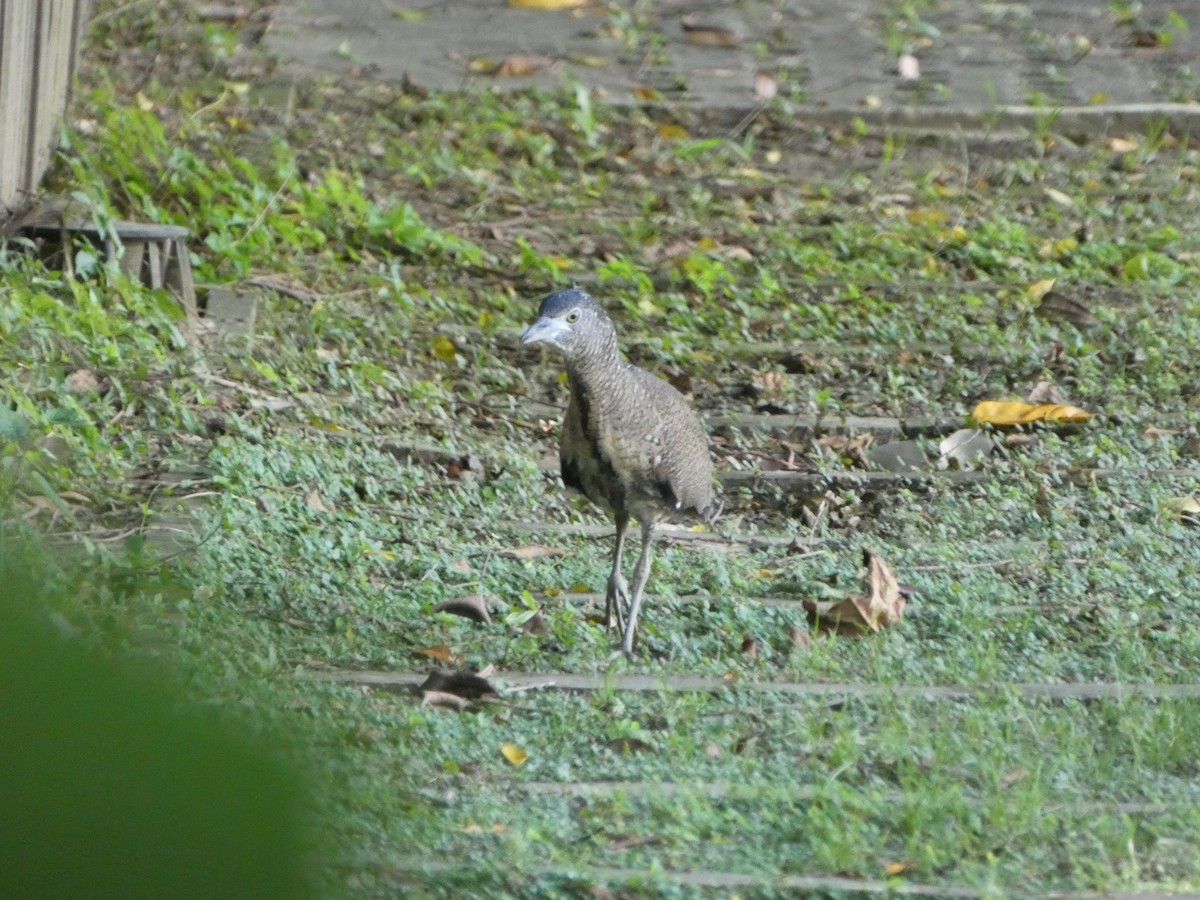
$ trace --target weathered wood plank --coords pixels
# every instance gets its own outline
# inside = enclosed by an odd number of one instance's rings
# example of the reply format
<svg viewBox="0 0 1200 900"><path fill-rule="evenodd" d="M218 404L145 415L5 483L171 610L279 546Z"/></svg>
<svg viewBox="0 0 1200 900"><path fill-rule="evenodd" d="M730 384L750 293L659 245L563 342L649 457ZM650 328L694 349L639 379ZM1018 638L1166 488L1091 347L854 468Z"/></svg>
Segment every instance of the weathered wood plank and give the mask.
<svg viewBox="0 0 1200 900"><path fill-rule="evenodd" d="M0 208L16 206L27 189L25 159L32 124L30 107L33 91L33 41L37 19L37 6L31 2L0 3L0 122L4 123L0 131Z"/></svg>
<svg viewBox="0 0 1200 900"><path fill-rule="evenodd" d="M738 891L765 887L799 896L817 893L877 894L888 897L977 898L998 896L995 888L983 890L967 886L927 884L897 878L885 880L834 875L776 874L752 874L697 869L677 870L656 870L654 877L687 888ZM586 878L597 883L633 882L644 892L648 871L644 868L573 865L567 866L537 866L532 870L542 877L561 876L576 880ZM1005 888L1001 896L1013 898L1037 898L1041 900L1176 900L1181 894L1160 892L1111 892L1035 890ZM433 859L428 855L407 859L396 859L391 864L398 877L407 883L411 873L461 873L467 868L461 860L450 862Z"/></svg>
<svg viewBox="0 0 1200 900"><path fill-rule="evenodd" d="M661 692L668 691L712 693L734 690L773 692L783 695L838 698L853 697L913 697L931 700L971 699L1008 690L1028 698L1067 700L1129 699L1134 697L1152 699L1200 699L1200 683L1183 684L1085 682L1079 683L1059 682L965 685L921 685L815 682L756 682L712 676L683 675L595 674L559 672L555 673L499 673L492 679L503 689L514 691L549 689L568 691L616 690L634 692ZM428 679L428 672L401 672L378 670L302 669L296 674L309 680L378 687L387 690L409 691Z"/></svg>
<svg viewBox="0 0 1200 900"><path fill-rule="evenodd" d="M950 420L924 416L901 418L886 416L848 416L800 414L778 414L736 413L732 414L704 416L704 422L712 431L720 433L735 430L755 432L766 432L786 437L801 438L825 434L857 434L871 431L880 440L888 440L898 437L912 437L947 434L965 426L965 417Z"/></svg>
<svg viewBox="0 0 1200 900"><path fill-rule="evenodd" d="M562 782L550 781L512 782L509 786L510 791L541 796L583 797L619 793L637 797L667 797L679 795L703 794L716 799L759 799L767 789L760 785L745 785L734 782L703 782L623 781L604 781ZM1167 802L1099 800L1095 799L1046 797L1042 804L1043 808L1088 813L1109 813L1123 815L1157 816L1192 808L1195 802L1185 799ZM790 801L802 801L820 796L820 792L813 786L795 786L784 788L773 785L768 789ZM885 802L902 803L905 795L898 791L883 793ZM988 798L964 796L965 803L979 807L989 802Z"/></svg>
<svg viewBox="0 0 1200 900"><path fill-rule="evenodd" d="M51 159L60 117L64 112L84 29L91 7L91 0L0 0L0 216L22 205L35 190Z"/></svg>
<svg viewBox="0 0 1200 900"><path fill-rule="evenodd" d="M913 470L909 472L860 471L846 470L819 472L772 471L729 472L718 475L721 484L727 488L776 486L786 491L807 491L831 488L864 489L879 489L918 483L971 484L993 479L1032 477L1024 471L1002 472L986 469L973 470ZM1045 475L1080 484L1111 481L1126 477L1136 477L1151 481L1200 479L1200 468L1180 467L1156 469L1126 468L1103 468L1051 471Z"/></svg>

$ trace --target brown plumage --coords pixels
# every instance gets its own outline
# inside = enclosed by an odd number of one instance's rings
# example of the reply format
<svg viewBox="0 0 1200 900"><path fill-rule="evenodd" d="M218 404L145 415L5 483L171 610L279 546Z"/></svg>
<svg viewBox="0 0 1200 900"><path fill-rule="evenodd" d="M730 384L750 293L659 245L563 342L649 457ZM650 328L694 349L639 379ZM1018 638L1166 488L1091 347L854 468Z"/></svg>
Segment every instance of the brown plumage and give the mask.
<svg viewBox="0 0 1200 900"><path fill-rule="evenodd" d="M553 293L542 300L538 320L524 333L522 344L545 343L560 351L566 364L571 398L563 422L560 451L561 473L565 485L579 490L613 516L617 528L613 566L606 590L606 621L615 613L622 635L622 651L631 654L638 614L649 575L655 524L674 513L691 511L710 521L715 513L711 464L706 435L683 396L667 382L621 359L612 321L592 297L576 289ZM630 592L620 569L626 529L632 516L641 524L642 547Z"/></svg>

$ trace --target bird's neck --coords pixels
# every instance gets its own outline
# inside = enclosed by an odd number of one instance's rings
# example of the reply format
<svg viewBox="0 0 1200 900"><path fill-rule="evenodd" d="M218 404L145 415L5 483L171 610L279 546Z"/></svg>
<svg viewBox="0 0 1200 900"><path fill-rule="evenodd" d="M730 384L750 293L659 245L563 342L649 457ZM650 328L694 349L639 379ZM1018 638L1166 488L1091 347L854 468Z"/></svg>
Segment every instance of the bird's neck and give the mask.
<svg viewBox="0 0 1200 900"><path fill-rule="evenodd" d="M604 377L611 378L613 372L617 371L621 363L620 354L615 339L604 341L567 361L568 374L574 379L584 383L603 383Z"/></svg>

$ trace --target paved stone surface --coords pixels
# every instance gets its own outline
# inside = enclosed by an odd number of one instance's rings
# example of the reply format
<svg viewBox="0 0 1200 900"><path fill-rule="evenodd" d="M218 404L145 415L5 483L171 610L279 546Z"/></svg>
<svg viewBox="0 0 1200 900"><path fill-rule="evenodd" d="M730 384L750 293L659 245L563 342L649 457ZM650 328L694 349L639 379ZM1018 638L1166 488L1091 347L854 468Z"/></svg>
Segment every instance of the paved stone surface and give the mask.
<svg viewBox="0 0 1200 900"><path fill-rule="evenodd" d="M469 85L552 86L574 77L611 102L679 102L711 109L752 110L761 100L755 89L756 73L765 72L781 96L795 101L802 112L852 114L938 123L995 115L1002 107L1029 119L1064 106L1069 117L1125 117L1138 127L1152 114L1200 127L1200 0L1143 0L1138 13L1125 20L1109 0L1028 0L1014 3L937 0L906 19L897 0L745 0L735 3L689 0L589 5L573 10L550 11L509 8L503 0L442 0L436 3L375 0L282 0L267 39L272 50L296 67L396 81L406 78L431 90L457 90ZM919 61L919 79L904 79L898 74L897 57L907 49ZM538 69L522 75L488 73L509 59L508 70Z"/></svg>

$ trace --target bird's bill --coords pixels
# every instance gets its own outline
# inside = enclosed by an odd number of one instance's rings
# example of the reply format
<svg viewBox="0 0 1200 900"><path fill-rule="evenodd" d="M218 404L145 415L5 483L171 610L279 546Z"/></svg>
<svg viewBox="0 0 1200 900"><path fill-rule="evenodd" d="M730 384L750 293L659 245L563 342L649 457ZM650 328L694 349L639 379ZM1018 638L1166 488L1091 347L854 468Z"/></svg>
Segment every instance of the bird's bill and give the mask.
<svg viewBox="0 0 1200 900"><path fill-rule="evenodd" d="M566 334L569 328L561 319L556 319L545 316L541 316L524 333L521 340L522 344L546 343L552 346L558 346L561 338Z"/></svg>

